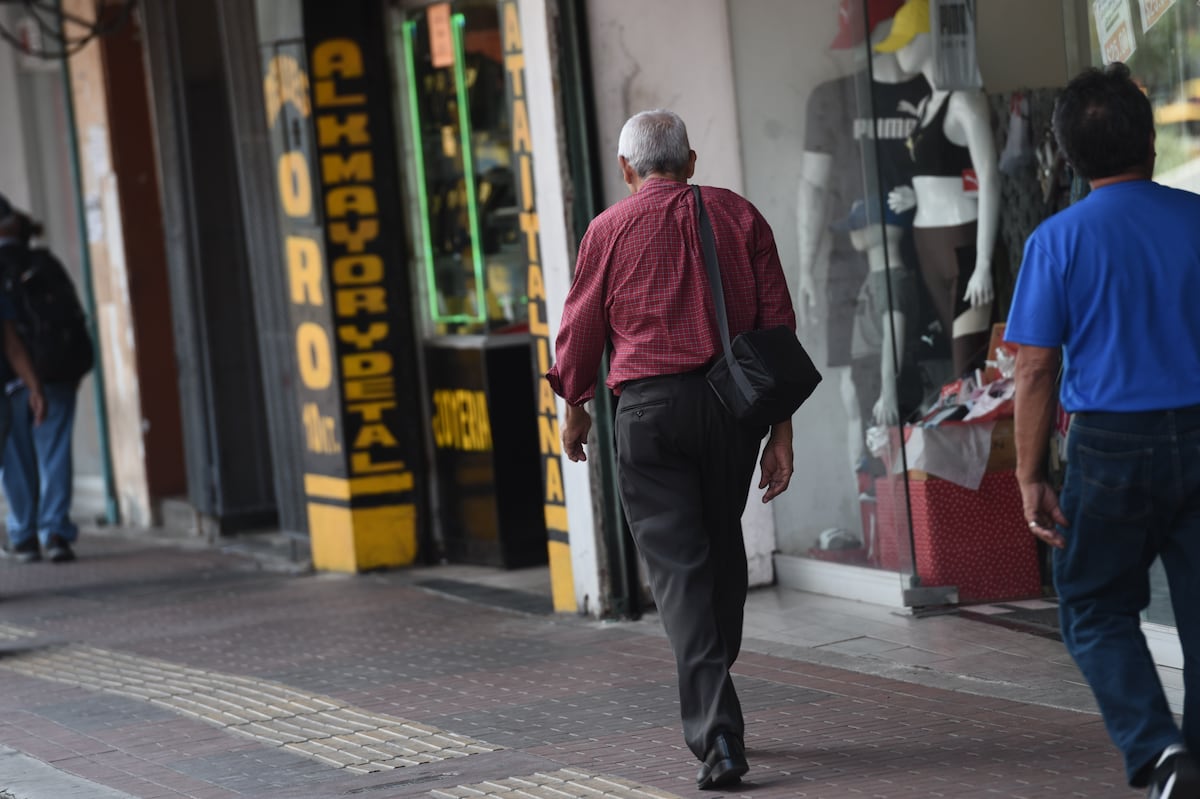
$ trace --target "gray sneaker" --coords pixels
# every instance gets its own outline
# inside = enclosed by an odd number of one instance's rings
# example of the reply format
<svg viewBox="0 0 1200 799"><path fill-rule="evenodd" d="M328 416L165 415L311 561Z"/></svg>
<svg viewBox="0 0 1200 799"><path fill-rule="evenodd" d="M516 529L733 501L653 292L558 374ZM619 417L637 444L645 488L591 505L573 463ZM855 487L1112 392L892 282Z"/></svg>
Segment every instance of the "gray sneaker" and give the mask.
<svg viewBox="0 0 1200 799"><path fill-rule="evenodd" d="M57 534L49 536L46 546L46 556L49 561L53 563L63 563L75 560L75 555L69 543L63 538Z"/></svg>
<svg viewBox="0 0 1200 799"><path fill-rule="evenodd" d="M13 559L20 563L29 563L40 561L42 556L36 536L31 538L16 545L9 545L0 550L4 556Z"/></svg>

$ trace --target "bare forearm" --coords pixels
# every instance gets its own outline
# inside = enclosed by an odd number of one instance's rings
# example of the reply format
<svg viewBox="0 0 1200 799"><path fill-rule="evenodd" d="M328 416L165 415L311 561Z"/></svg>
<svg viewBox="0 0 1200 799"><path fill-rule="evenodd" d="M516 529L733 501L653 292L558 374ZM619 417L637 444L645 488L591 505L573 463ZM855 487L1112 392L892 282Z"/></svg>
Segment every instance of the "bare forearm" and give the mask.
<svg viewBox="0 0 1200 799"><path fill-rule="evenodd" d="M1044 464L1055 416L1055 391L1059 363L1057 350L1022 347L1018 354L1015 377L1015 440L1017 452L1017 478L1022 484L1044 480Z"/></svg>
<svg viewBox="0 0 1200 799"><path fill-rule="evenodd" d="M4 322L4 351L9 363L13 370L31 392L41 392L41 383L33 368L32 362L26 349L20 339L12 322Z"/></svg>

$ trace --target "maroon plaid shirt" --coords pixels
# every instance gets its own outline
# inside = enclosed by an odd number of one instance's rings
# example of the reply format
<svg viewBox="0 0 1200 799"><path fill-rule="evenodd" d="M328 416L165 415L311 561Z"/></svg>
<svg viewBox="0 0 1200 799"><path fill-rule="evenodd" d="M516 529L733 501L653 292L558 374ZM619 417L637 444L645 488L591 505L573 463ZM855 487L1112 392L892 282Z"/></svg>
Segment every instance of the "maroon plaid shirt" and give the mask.
<svg viewBox="0 0 1200 799"><path fill-rule="evenodd" d="M707 364L721 349L700 241L696 203L688 184L652 177L636 193L613 205L593 220L581 242L573 282L566 301L556 346L556 363L546 375L554 391L575 406L594 396L600 363L608 340L614 344L607 384L619 395L622 383L636 379L689 371ZM702 190L706 212L712 224L721 272L731 337L747 330L786 325L795 330L794 312L772 232L767 222L749 201L728 190L706 186Z"/></svg>

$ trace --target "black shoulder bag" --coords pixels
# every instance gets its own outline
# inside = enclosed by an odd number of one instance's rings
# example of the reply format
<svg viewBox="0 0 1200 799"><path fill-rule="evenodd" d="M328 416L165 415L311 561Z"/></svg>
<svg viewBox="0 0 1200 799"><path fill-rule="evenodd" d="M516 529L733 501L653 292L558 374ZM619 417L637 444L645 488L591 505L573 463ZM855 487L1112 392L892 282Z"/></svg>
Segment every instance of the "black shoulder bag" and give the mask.
<svg viewBox="0 0 1200 799"><path fill-rule="evenodd" d="M702 248L724 354L708 368L706 379L726 409L739 421L754 425L770 425L787 420L814 391L822 377L793 331L782 325L769 329L748 331L740 334L731 342L721 276L711 224L705 211L699 187L693 185L692 189L696 199Z"/></svg>

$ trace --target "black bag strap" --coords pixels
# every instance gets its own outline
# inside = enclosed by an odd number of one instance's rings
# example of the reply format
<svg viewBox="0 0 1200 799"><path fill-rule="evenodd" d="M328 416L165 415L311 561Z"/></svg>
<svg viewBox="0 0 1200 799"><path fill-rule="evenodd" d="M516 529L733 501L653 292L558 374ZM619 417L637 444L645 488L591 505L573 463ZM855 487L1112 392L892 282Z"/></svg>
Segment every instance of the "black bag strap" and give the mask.
<svg viewBox="0 0 1200 799"><path fill-rule="evenodd" d="M717 324L723 348L726 365L738 388L744 396L750 396L754 393L741 366L734 356L731 345L722 281L711 224L705 210L699 186L693 185L692 190L697 204L700 234L704 261L714 305Z"/></svg>

